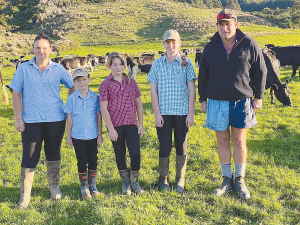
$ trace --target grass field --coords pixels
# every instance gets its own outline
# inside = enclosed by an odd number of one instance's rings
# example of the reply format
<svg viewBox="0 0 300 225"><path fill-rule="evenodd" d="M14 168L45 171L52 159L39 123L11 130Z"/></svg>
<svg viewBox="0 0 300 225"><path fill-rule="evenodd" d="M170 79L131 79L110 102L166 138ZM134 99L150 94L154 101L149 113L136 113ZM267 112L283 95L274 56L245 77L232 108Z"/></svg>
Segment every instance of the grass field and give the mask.
<svg viewBox="0 0 300 225"><path fill-rule="evenodd" d="M61 179L60 184L64 197L61 201L52 201L47 187L45 157L43 153L37 168L32 193L31 203L26 210L20 210L15 206L19 199L20 183L20 167L22 155L21 135L14 128L14 118L12 104L6 106L1 98L0 106L0 224L181 224L300 224L300 183L299 166L300 152L299 113L300 98L298 94L300 90L299 78L293 78L290 84L293 107L284 107L277 100L275 105L270 105L270 94L266 91L262 109L257 112L258 126L248 131L248 146L249 154L246 175L246 179L252 198L246 202L242 202L233 192L223 197L216 197L211 194L214 188L218 187L222 181L216 148L215 133L203 127L206 115L200 111L200 104L196 103L195 124L189 131L188 152L188 161L186 177L186 190L184 194L179 194L175 192L161 193L157 191L158 169L158 144L150 98L150 89L145 74L138 74L136 78L142 93L142 99L144 107L144 136L141 140L141 149L142 159L140 183L145 190L143 195L121 196L121 183L115 161L113 149L107 133L104 128L104 142L99 148L98 178L97 185L101 195L88 201L81 200L74 148L67 146L64 139L61 151L62 158ZM162 50L162 46L159 42L141 45L118 45L114 46L82 47L71 53L82 55L93 53L104 54L112 51L127 52L132 54L144 51L155 52ZM97 92L99 85L110 72L103 67L92 74L91 90ZM4 78L5 84L9 84L15 70L12 66L0 67ZM171 157L170 174L170 182L172 187L175 179L175 153L173 149ZM282 81L286 80L292 73L291 69L282 69L281 74ZM271 42L266 35L264 40L259 39L260 46ZM67 95L67 90L62 87L62 96L65 102ZM290 44L281 42L281 46ZM71 52L63 52L64 56ZM191 55L192 62L195 56ZM187 41L184 45L190 45ZM195 68L196 74L199 69Z"/></svg>

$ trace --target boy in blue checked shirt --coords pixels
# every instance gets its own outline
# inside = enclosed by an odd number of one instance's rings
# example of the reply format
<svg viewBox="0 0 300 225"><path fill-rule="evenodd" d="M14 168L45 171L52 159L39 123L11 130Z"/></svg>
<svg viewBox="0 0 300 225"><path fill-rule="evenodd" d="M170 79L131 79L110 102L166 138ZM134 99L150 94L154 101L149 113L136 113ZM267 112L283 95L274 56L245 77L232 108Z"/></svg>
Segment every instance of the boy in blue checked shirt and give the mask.
<svg viewBox="0 0 300 225"><path fill-rule="evenodd" d="M78 170L81 187L81 192L82 198L91 198L91 194L95 196L100 194L96 187L97 163L97 152L98 154L97 144L102 144L103 140L102 133L102 118L100 110L99 98L97 94L89 90L90 77L87 69L80 67L73 71L72 76L77 90L67 98L64 112L67 113L67 145L74 146L77 159ZM88 165L88 171L86 170Z"/></svg>
<svg viewBox="0 0 300 225"><path fill-rule="evenodd" d="M161 191L165 190L170 191L168 178L169 166L169 158L172 147L172 131L174 128L174 135L176 151L176 169L175 190L181 194L184 190L184 177L186 169L187 157L187 136L188 128L194 124L195 95L195 81L196 77L191 60L185 57L179 50L181 43L179 33L175 30L167 30L163 36L163 43L166 51L165 55L155 61L151 68L147 79L151 84L151 99L153 108L155 115L155 122L158 138L160 142L159 159L159 188Z"/></svg>

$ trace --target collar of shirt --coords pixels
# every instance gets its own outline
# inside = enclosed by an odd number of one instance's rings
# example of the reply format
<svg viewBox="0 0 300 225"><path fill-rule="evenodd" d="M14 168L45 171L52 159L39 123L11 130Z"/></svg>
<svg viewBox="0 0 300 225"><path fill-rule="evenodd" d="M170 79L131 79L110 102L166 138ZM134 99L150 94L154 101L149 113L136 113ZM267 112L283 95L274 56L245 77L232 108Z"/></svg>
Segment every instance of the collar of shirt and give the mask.
<svg viewBox="0 0 300 225"><path fill-rule="evenodd" d="M74 91L75 98L81 97L80 98L84 99L81 94L79 90L77 88L75 92ZM90 92L90 89L88 89L88 93L85 99L89 99L89 98L93 97Z"/></svg>
<svg viewBox="0 0 300 225"><path fill-rule="evenodd" d="M227 53L227 52L224 46L220 36L218 36L218 41L222 47L223 50ZM236 33L235 38L235 43L232 48L233 49L237 43L238 42L238 38Z"/></svg>
<svg viewBox="0 0 300 225"><path fill-rule="evenodd" d="M181 62L181 57L179 53L178 53L175 59L173 59L179 62ZM161 57L163 57L163 61L166 62L167 59L166 54Z"/></svg>
<svg viewBox="0 0 300 225"><path fill-rule="evenodd" d="M37 69L38 67L35 62L35 57L36 59L35 55L32 59L31 57L30 64L35 66ZM53 66L54 64L53 65L54 62L53 61L49 59L49 66L48 64L47 69Z"/></svg>

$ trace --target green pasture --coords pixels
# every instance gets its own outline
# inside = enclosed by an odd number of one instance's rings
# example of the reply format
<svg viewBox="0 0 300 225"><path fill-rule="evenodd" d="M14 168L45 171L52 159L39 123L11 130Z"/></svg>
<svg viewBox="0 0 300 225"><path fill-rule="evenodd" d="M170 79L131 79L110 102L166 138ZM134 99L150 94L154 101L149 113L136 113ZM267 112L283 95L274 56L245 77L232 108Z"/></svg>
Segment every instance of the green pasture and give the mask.
<svg viewBox="0 0 300 225"><path fill-rule="evenodd" d="M141 140L141 169L140 183L146 192L142 195L121 196L121 183L115 161L113 149L107 133L104 127L104 142L99 148L97 186L102 195L85 201L81 199L75 154L73 148L66 145L63 139L61 152L62 162L60 186L64 196L61 201L51 201L47 185L45 158L43 152L37 168L33 186L31 202L28 208L24 210L18 209L16 205L19 199L20 185L20 167L22 155L21 135L14 128L14 117L10 92L9 95L10 103L7 107L2 100L2 90L0 93L0 224L143 224L284 224L300 224L300 177L299 173L300 145L300 136L299 129L300 113L299 109L300 101L299 93L300 89L299 77L291 79L290 85L293 107L284 107L276 99L276 105L270 104L270 93L266 91L262 109L256 112L258 123L256 127L248 131L248 161L246 175L246 181L252 197L248 202L242 202L233 192L223 197L216 197L211 194L214 188L218 187L222 181L220 168L216 149L217 145L214 133L203 127L206 115L200 111L200 104L196 103L195 118L195 125L189 129L188 152L188 161L186 177L186 190L182 195L173 191L168 193L161 193L157 190L158 170L158 153L159 143L157 139L150 97L150 89L146 74L138 74L136 78L142 93L142 99L144 107L144 136ZM100 46L85 46L71 52L63 52L63 56L71 53L83 56L92 53L99 55L114 51L138 54L144 51L155 53L159 50L163 50L162 44L153 42L141 44ZM92 81L90 86L91 90L97 92L99 85L110 72L102 65L99 70L94 71L91 75ZM5 61L6 66L0 68L3 76L5 84L9 84L14 72L14 67ZM175 174L175 153L173 149L171 157L170 170L170 184L174 186ZM284 83L292 72L290 68L283 68L281 72L281 79ZM268 34L262 39L256 36L262 48L266 43L271 43L272 35ZM201 43L185 41L182 46L198 47ZM278 35L279 45L285 45L293 44L282 40ZM67 91L63 86L62 91L62 98L66 101ZM287 35L300 35L286 31ZM189 57L194 61L194 54ZM196 74L199 68L195 67Z"/></svg>

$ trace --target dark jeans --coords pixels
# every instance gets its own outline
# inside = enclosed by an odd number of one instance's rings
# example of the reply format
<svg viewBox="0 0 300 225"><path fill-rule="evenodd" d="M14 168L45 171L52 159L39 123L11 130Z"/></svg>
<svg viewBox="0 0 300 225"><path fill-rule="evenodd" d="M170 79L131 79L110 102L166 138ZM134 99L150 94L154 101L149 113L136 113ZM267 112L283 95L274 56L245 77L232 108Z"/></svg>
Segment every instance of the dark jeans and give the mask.
<svg viewBox="0 0 300 225"><path fill-rule="evenodd" d="M35 168L37 165L40 157L41 147L44 140L44 150L47 161L56 161L60 160L60 149L65 129L66 120L62 121L54 122L32 123L25 123L25 130L22 134L23 154L22 162L21 166L25 168Z"/></svg>
<svg viewBox="0 0 300 225"><path fill-rule="evenodd" d="M169 157L171 152L172 146L172 131L174 127L174 138L175 142L176 154L181 156L187 154L187 151L183 149L183 144L185 140L188 131L188 127L186 127L186 115L181 116L175 115L163 115L164 123L163 127L160 128L156 127L157 131L158 138L160 143L160 147L159 156L162 157Z"/></svg>
<svg viewBox="0 0 300 225"><path fill-rule="evenodd" d="M118 134L118 138L116 142L112 142L114 148L117 165L117 166L119 170L123 170L127 169L126 160L126 151L125 140L131 160L131 170L136 171L140 170L140 149L139 136L137 126L133 125L125 125L127 126L124 126L114 127Z"/></svg>
<svg viewBox="0 0 300 225"><path fill-rule="evenodd" d="M78 172L81 173L86 173L87 171L87 165L89 170L97 170L97 162L98 158L97 156L98 152L97 143L97 138L89 140L84 140L76 139L72 138L72 140L75 150L77 160Z"/></svg>

